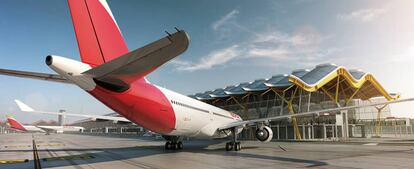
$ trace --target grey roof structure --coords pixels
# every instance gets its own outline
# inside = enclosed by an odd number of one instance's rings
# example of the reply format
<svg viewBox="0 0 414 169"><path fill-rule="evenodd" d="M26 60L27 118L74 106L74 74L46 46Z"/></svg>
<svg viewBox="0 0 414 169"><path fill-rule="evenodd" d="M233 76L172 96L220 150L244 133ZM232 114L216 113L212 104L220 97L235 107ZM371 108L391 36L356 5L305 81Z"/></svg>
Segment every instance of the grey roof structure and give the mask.
<svg viewBox="0 0 414 169"><path fill-rule="evenodd" d="M242 83L230 89L224 91L226 94L231 95L239 95L248 93L242 88L249 85L251 83L246 82L244 83Z"/></svg>
<svg viewBox="0 0 414 169"><path fill-rule="evenodd" d="M236 86L227 86L227 87L223 89L224 88L220 88L215 90L211 93L210 94L211 97L215 98L219 98L228 97L229 95L225 93L226 90L230 90Z"/></svg>
<svg viewBox="0 0 414 169"><path fill-rule="evenodd" d="M294 74L291 75L294 76L295 76L302 80L304 82L308 84L314 84L321 80L332 72L339 67L334 64L319 64L321 65L317 65L314 69L307 73L302 75L303 76L298 76Z"/></svg>
<svg viewBox="0 0 414 169"><path fill-rule="evenodd" d="M289 75L282 77L278 82L271 84L273 85L267 85L270 87L285 87L290 86L293 84L289 82ZM299 77L299 78L302 77L308 73L310 71L307 69L300 69L292 71L292 75Z"/></svg>
<svg viewBox="0 0 414 169"><path fill-rule="evenodd" d="M344 67L329 63L330 64L320 64L311 70L303 69L294 70L290 75L286 74L281 74L273 76L269 79L259 79L249 83L245 82L235 86L228 86L225 88L220 88L213 91L209 91L192 95L195 98L201 100L214 100L214 99L246 94L250 92L260 92L268 90L270 88L281 88L285 89L290 86L295 85L301 86L304 89L309 92L316 91L322 85L332 85L327 83L335 76L339 76L339 74L348 78L348 83L354 83L349 85L359 88L367 88L361 80L368 81L376 87L376 90L370 91L366 91L370 94L364 93L365 96L360 96L361 98L366 99L370 97L381 95L385 96L389 100L396 98L391 96L390 96L374 78L371 74L362 71L357 69L349 70L345 69ZM350 90L346 92L351 92L354 90Z"/></svg>
<svg viewBox="0 0 414 169"><path fill-rule="evenodd" d="M259 79L254 81L248 85L244 87L243 88L242 86L243 90L250 92L263 91L268 89L268 88L264 83L268 80L264 79Z"/></svg>
<svg viewBox="0 0 414 169"><path fill-rule="evenodd" d="M213 92L211 91L207 91L203 93L199 93L195 94L195 98L199 100L213 100L214 98L209 95Z"/></svg>
<svg viewBox="0 0 414 169"><path fill-rule="evenodd" d="M366 73L359 69L353 69L348 71L350 72L350 73L353 77L355 79L359 80L363 78Z"/></svg>
<svg viewBox="0 0 414 169"><path fill-rule="evenodd" d="M285 78L288 79L286 78L290 75L286 74L281 74L273 76L264 83L267 87L277 87L280 82L281 81Z"/></svg>

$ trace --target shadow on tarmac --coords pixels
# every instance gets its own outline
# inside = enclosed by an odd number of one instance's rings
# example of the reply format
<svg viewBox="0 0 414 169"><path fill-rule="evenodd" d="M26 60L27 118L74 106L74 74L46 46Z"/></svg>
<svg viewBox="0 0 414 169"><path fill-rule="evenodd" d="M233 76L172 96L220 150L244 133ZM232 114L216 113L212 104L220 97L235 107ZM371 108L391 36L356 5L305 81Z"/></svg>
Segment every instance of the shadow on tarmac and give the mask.
<svg viewBox="0 0 414 169"><path fill-rule="evenodd" d="M200 154L204 154L220 156L226 156L272 160L283 162L287 162L307 164L306 167L314 167L327 165L327 163L321 161L275 156L252 154L241 151L239 152L230 151L230 152L225 151L224 147L215 149L207 148L208 146L216 144L221 144L225 141L220 140L206 141L194 141L184 142L184 150L164 150L164 146L159 145L155 146L139 146L119 148L88 148L81 144L67 140L63 140L67 143L80 147L81 148L57 149L45 149L39 146L38 152L43 154L46 153L57 154L60 152L68 152L68 154L74 154L75 151L77 156L82 155L93 156L93 158L85 159L78 159L70 160L70 159L51 161L42 161L42 166L53 167L60 167L76 165L89 164L113 161L121 161L140 167L144 166L148 168L159 168L146 163L130 159L162 154L172 154L184 152L192 153L193 155ZM0 150L0 152L31 152L31 150ZM245 150L260 148L253 146L247 146L242 148ZM69 162L62 162L67 161Z"/></svg>

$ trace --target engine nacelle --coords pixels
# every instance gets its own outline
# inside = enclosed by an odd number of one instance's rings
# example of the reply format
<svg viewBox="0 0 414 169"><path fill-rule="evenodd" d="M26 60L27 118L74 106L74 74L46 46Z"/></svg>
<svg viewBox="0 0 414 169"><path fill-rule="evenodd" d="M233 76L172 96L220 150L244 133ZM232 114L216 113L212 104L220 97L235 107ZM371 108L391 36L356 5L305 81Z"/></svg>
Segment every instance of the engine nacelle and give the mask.
<svg viewBox="0 0 414 169"><path fill-rule="evenodd" d="M268 142L272 139L273 135L273 132L271 128L267 126L264 126L263 129L258 128L256 131L256 135L255 133L257 139L262 142Z"/></svg>

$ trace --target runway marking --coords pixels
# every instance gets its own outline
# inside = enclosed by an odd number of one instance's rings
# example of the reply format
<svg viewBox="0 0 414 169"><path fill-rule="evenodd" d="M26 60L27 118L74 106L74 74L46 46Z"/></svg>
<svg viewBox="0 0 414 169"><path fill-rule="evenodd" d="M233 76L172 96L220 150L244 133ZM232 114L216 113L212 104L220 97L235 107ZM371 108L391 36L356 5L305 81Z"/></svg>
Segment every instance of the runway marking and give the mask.
<svg viewBox="0 0 414 169"><path fill-rule="evenodd" d="M379 144L377 143L365 143L367 144L362 144L364 145L371 146L375 146Z"/></svg>
<svg viewBox="0 0 414 169"><path fill-rule="evenodd" d="M24 163L30 161L27 159L20 159L16 160L0 160L0 164L13 164L20 163Z"/></svg>
<svg viewBox="0 0 414 169"><path fill-rule="evenodd" d="M34 163L34 167L35 169L39 169L43 168L41 166L39 157L38 152L34 138L34 136L32 141L33 145L33 149Z"/></svg>
<svg viewBox="0 0 414 169"><path fill-rule="evenodd" d="M279 145L278 145L280 149L283 149L281 150L286 151L286 149L285 149Z"/></svg>
<svg viewBox="0 0 414 169"><path fill-rule="evenodd" d="M31 147L31 145L13 145L9 146L3 146L6 148L20 148Z"/></svg>
<svg viewBox="0 0 414 169"><path fill-rule="evenodd" d="M65 146L65 144L40 144L42 145L37 144L37 147L52 147Z"/></svg>
<svg viewBox="0 0 414 169"><path fill-rule="evenodd" d="M69 156L54 157L46 158L41 159L44 161L49 161L64 160L83 160L96 158L94 156L90 155L71 155Z"/></svg>

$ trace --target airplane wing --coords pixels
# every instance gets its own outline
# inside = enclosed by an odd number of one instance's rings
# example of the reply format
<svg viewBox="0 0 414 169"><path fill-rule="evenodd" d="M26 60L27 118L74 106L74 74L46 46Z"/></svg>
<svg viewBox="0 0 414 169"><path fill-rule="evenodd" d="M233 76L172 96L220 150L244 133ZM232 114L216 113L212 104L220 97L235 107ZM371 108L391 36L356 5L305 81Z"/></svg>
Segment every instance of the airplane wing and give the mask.
<svg viewBox="0 0 414 169"><path fill-rule="evenodd" d="M252 125L259 123L261 123L273 121L295 117L306 116L314 115L318 115L321 113L334 112L358 108L375 106L391 104L397 103L404 102L414 101L414 98L409 98L405 99L402 99L384 102L366 104L364 105L359 105L336 108L333 108L320 110L312 111L301 113L288 115L276 116L272 117L255 119L236 122L230 123L225 125L218 128L218 130L223 130L241 126Z"/></svg>
<svg viewBox="0 0 414 169"><path fill-rule="evenodd" d="M47 133L47 134L52 133L58 130L55 129L46 127L47 126L35 126L38 128L42 130Z"/></svg>
<svg viewBox="0 0 414 169"><path fill-rule="evenodd" d="M44 114L59 115L73 116L78 117L82 117L94 119L107 120L117 122L126 122L130 123L131 121L123 117L102 116L98 115L90 115L82 114L68 113L64 113L64 114L56 112L38 111L33 109L19 100L15 100L16 103L21 111L25 112L34 113Z"/></svg>
<svg viewBox="0 0 414 169"><path fill-rule="evenodd" d="M189 43L189 38L186 32L182 31L178 31L163 38L126 54L103 64L82 73L93 77L96 81L114 85L123 86L143 77L151 72L163 64L174 58L185 51L188 47Z"/></svg>
<svg viewBox="0 0 414 169"><path fill-rule="evenodd" d="M18 77L29 78L33 79L50 81L63 83L72 84L74 84L73 83L64 77L60 75L54 74L40 73L34 72L22 71L14 70L0 69L0 74L3 75L14 76Z"/></svg>

